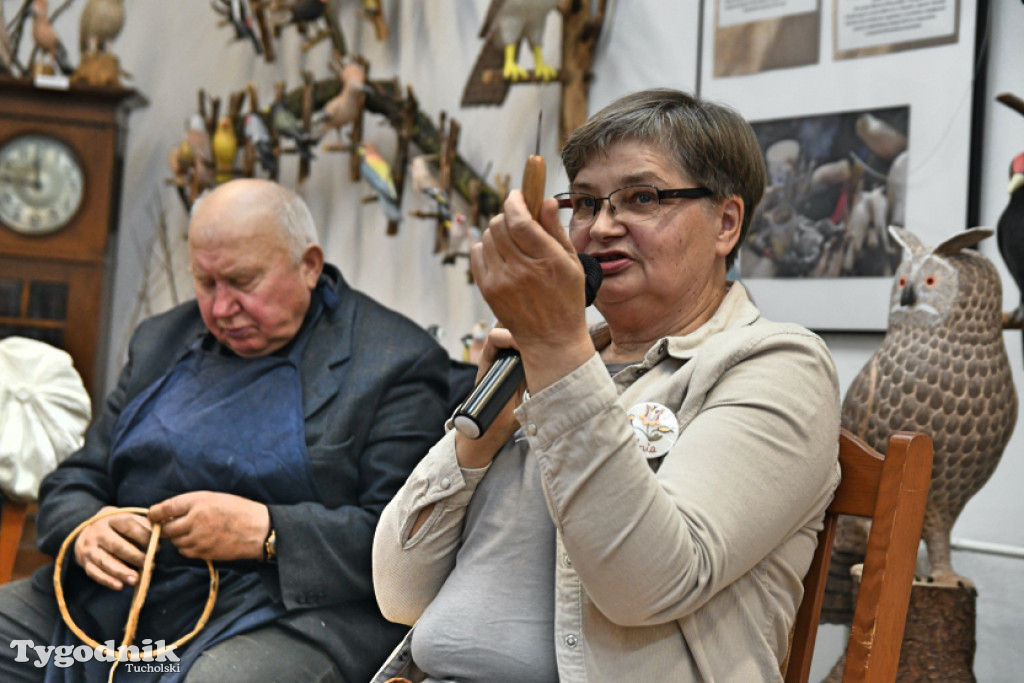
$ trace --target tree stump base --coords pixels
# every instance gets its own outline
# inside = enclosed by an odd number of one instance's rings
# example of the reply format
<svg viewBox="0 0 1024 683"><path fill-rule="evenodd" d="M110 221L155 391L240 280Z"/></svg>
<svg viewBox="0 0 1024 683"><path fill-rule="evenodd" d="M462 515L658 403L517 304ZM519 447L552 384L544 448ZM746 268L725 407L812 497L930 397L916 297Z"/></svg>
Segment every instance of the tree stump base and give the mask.
<svg viewBox="0 0 1024 683"><path fill-rule="evenodd" d="M976 647L975 632L977 591L971 587L939 585L916 580L912 588L897 677L899 683L912 683L938 681L945 683L977 683L973 671L973 660ZM841 683L845 661L844 653L822 683ZM851 570L855 586L859 585L860 565Z"/></svg>

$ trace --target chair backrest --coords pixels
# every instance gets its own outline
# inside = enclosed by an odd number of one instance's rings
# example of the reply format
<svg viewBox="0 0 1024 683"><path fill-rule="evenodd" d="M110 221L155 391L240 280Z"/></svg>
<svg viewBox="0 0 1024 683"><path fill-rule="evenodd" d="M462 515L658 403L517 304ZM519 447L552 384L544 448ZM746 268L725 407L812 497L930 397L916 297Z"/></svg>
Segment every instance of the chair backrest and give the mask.
<svg viewBox="0 0 1024 683"><path fill-rule="evenodd" d="M9 499L0 494L0 585L9 582L12 576L23 531L28 504Z"/></svg>
<svg viewBox="0 0 1024 683"><path fill-rule="evenodd" d="M922 433L895 432L890 439L884 456L844 428L840 435L839 458L842 470L842 480L828 509L811 566L804 580L804 596L797 614L785 678L786 683L802 683L808 680L838 515L843 514L870 518L871 526L847 650L843 681L895 681L932 469L933 447L931 439Z"/></svg>

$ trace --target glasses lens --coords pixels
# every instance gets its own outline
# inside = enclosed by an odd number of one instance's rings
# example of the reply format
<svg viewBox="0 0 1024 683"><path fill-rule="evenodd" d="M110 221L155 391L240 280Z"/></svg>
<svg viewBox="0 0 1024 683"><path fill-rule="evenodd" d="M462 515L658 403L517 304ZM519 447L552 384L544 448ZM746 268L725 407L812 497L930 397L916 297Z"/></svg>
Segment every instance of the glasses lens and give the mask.
<svg viewBox="0 0 1024 683"><path fill-rule="evenodd" d="M632 186L618 189L610 196L609 200L615 208L617 218L624 221L649 219L657 215L659 211L659 201L657 188L652 186Z"/></svg>
<svg viewBox="0 0 1024 683"><path fill-rule="evenodd" d="M573 227L586 225L593 221L597 199L591 194L570 192L556 195L559 205L559 218L563 224Z"/></svg>

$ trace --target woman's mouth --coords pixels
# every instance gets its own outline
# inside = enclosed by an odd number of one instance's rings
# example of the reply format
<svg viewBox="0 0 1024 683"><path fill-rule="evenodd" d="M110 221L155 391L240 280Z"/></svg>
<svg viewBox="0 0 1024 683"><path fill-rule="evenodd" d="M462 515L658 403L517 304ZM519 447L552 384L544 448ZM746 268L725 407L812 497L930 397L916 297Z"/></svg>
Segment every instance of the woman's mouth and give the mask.
<svg viewBox="0 0 1024 683"><path fill-rule="evenodd" d="M593 255L600 265L604 276L613 275L629 267L632 263L632 259L622 252L606 252Z"/></svg>

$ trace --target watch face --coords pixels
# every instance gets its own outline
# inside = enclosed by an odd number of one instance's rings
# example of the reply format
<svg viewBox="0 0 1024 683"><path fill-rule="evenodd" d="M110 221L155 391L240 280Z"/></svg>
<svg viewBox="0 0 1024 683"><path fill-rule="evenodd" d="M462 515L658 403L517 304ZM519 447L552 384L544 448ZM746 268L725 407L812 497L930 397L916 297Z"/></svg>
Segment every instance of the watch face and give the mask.
<svg viewBox="0 0 1024 683"><path fill-rule="evenodd" d="M72 149L57 139L43 135L30 134L15 137L0 147L0 222L21 233L37 235L50 233L64 227L75 214L82 202L84 191L84 178L82 169Z"/></svg>

